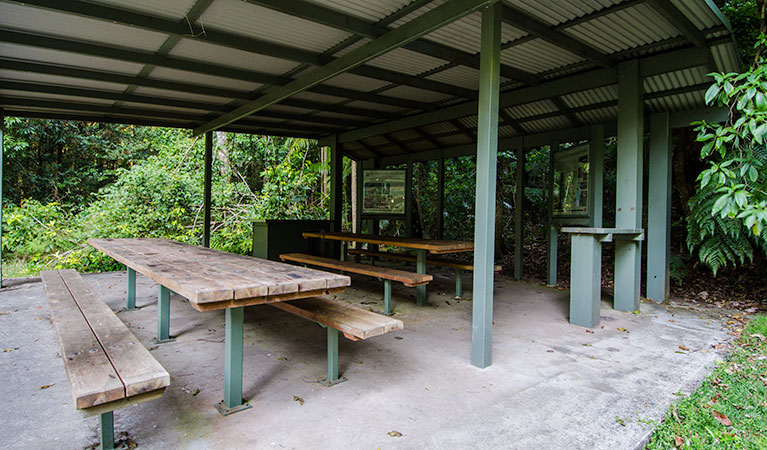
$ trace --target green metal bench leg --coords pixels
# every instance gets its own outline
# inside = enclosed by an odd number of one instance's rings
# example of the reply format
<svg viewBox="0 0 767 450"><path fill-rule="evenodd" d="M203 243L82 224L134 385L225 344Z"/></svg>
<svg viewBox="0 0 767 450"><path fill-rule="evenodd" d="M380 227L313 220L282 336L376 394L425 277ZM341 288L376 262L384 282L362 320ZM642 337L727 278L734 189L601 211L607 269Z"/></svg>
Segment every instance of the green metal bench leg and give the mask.
<svg viewBox="0 0 767 450"><path fill-rule="evenodd" d="M100 445L102 450L114 450L114 438L113 415L113 411L104 413L100 414L99 418L100 438Z"/></svg>
<svg viewBox="0 0 767 450"><path fill-rule="evenodd" d="M456 293L455 298L457 299L461 299L462 297L462 270L457 268L455 270L455 289Z"/></svg>
<svg viewBox="0 0 767 450"><path fill-rule="evenodd" d="M243 402L242 391L243 359L243 339L244 317L244 307L225 309L225 357L224 380L224 400L216 405L217 410L224 416L251 408L249 403Z"/></svg>
<svg viewBox="0 0 767 450"><path fill-rule="evenodd" d="M426 250L422 250L418 249L417 252L417 258L416 269L417 273L422 274L426 274ZM427 287L425 284L423 285L416 286L416 298L418 306L423 306L426 304L427 294Z"/></svg>
<svg viewBox="0 0 767 450"><path fill-rule="evenodd" d="M391 296L391 280L386 279L388 280L384 280L384 311L386 315L392 315Z"/></svg>
<svg viewBox="0 0 767 450"><path fill-rule="evenodd" d="M176 339L171 339L169 332L170 312L170 290L160 284L158 295L158 325L157 336L154 340L155 343L164 343L173 341Z"/></svg>
<svg viewBox="0 0 767 450"><path fill-rule="evenodd" d="M332 386L348 380L344 377L339 377L338 348L338 330L331 327L327 327L327 345L328 371L327 378L320 383L326 386Z"/></svg>
<svg viewBox="0 0 767 450"><path fill-rule="evenodd" d="M130 268L127 268L127 301L126 310L132 310L136 308L135 304L136 290L136 271Z"/></svg>

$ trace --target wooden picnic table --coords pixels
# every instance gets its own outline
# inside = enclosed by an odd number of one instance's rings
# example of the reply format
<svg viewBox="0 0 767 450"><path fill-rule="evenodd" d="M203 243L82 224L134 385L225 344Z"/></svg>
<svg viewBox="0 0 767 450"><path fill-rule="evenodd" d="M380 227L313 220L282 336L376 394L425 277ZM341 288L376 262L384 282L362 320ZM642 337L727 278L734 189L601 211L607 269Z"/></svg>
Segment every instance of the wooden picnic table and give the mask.
<svg viewBox="0 0 767 450"><path fill-rule="evenodd" d="M357 233L329 232L302 232L303 238L314 238L350 242L357 242L391 246L412 249L416 251L416 272L420 274L426 274L426 253L439 254L465 252L474 251L474 245L473 241L457 241L416 238L383 236ZM416 286L416 299L418 305L425 305L427 296L426 285Z"/></svg>
<svg viewBox="0 0 767 450"><path fill-rule="evenodd" d="M89 239L88 244L128 267L128 309L135 305L135 271L159 283L158 308L158 331L157 342L169 342L170 290L188 299L191 306L200 311L225 309L226 319L225 342L225 399L218 407L223 415L249 408L248 404L242 402L242 388L243 324L245 306L278 302L340 292L351 283L348 276L277 262L234 254L163 239Z"/></svg>

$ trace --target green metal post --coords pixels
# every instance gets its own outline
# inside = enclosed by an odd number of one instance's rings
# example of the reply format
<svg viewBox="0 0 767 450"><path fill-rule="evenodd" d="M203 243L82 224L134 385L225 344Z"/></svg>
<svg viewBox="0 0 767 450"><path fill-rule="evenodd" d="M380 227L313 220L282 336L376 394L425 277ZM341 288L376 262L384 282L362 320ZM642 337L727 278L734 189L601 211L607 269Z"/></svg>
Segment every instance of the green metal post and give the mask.
<svg viewBox="0 0 767 450"><path fill-rule="evenodd" d="M603 208L603 201L604 155L604 147L605 131L603 125L594 125L592 129L589 151L589 200L588 204L591 227L602 228Z"/></svg>
<svg viewBox="0 0 767 450"><path fill-rule="evenodd" d="M460 269L456 268L455 271L455 292L456 290L455 298L457 299L461 299L462 297L462 277L463 271Z"/></svg>
<svg viewBox="0 0 767 450"><path fill-rule="evenodd" d="M113 416L113 412L110 411L100 414L99 419L100 440L101 450L114 450L114 435Z"/></svg>
<svg viewBox="0 0 767 450"><path fill-rule="evenodd" d="M385 278L384 283L384 311L386 315L392 315L391 296L391 280Z"/></svg>
<svg viewBox="0 0 767 450"><path fill-rule="evenodd" d="M619 64L618 101L617 157L616 168L616 228L637 229L642 228L643 125L643 108L642 81L639 71L639 61L633 60ZM641 273L641 241L626 240L620 239L615 241L614 308L623 311L634 311L639 309L639 300Z"/></svg>
<svg viewBox="0 0 767 450"><path fill-rule="evenodd" d="M426 274L426 258L427 254L426 250L420 249L416 251L417 262L416 263L416 272L420 274ZM418 306L423 306L426 304L427 296L427 286L423 284L416 286L416 297Z"/></svg>
<svg viewBox="0 0 767 450"><path fill-rule="evenodd" d="M204 161L205 165L204 172L204 208L203 231L203 247L210 247L211 211L212 191L212 160L213 132L209 131L205 133L205 152Z"/></svg>
<svg viewBox="0 0 767 450"><path fill-rule="evenodd" d="M330 150L330 218L333 222L331 231L338 232L342 231L343 179L343 158L340 146L337 142L335 134L333 135L329 146ZM339 259L342 248L338 242L332 243L333 251Z"/></svg>
<svg viewBox="0 0 767 450"><path fill-rule="evenodd" d="M250 408L249 404L243 401L242 391L243 365L244 306L225 309L225 353L224 382L224 400L215 406L222 415L227 415Z"/></svg>
<svg viewBox="0 0 767 450"><path fill-rule="evenodd" d="M170 315L170 290L164 286L159 285L158 300L158 324L157 336L154 341L157 343L163 343L173 341L170 337L169 329Z"/></svg>
<svg viewBox="0 0 767 450"><path fill-rule="evenodd" d="M601 244L594 235L580 234L571 234L571 249L572 261L570 273L570 324L586 327L593 327L599 324L600 316L601 286Z"/></svg>
<svg viewBox="0 0 767 450"><path fill-rule="evenodd" d="M671 211L671 170L672 152L669 113L658 113L651 116L650 131L648 204L646 296L650 299L661 302L668 298L669 292L669 266Z"/></svg>
<svg viewBox="0 0 767 450"><path fill-rule="evenodd" d="M514 239L515 243L514 252L514 278L518 280L522 280L523 274L524 232L523 227L524 207L525 176L526 154L524 145L520 145L516 149L517 168L515 176L516 191L515 196L514 225Z"/></svg>
<svg viewBox="0 0 767 450"><path fill-rule="evenodd" d="M126 266L127 272L127 303L126 310L132 310L136 308L135 304L136 302L136 274L135 270L130 268Z"/></svg>
<svg viewBox="0 0 767 450"><path fill-rule="evenodd" d="M440 155L437 161L437 201L436 234L436 238L440 240L444 238L444 188L445 162L443 153L440 150Z"/></svg>
<svg viewBox="0 0 767 450"><path fill-rule="evenodd" d="M482 12L480 64L480 78L478 110L475 212L472 336L472 364L481 368L489 367L492 360L492 329L495 227L495 199L497 164L500 64L501 20L503 5L499 2L485 8Z"/></svg>
<svg viewBox="0 0 767 450"><path fill-rule="evenodd" d="M413 237L413 195L412 188L413 166L412 162L408 160L406 167L406 178L405 187L406 191L405 214L405 232L407 237Z"/></svg>
<svg viewBox="0 0 767 450"><path fill-rule="evenodd" d="M555 224L553 218L553 210L554 206L553 201L555 162L554 154L559 151L560 145L559 141L554 140L550 145L550 155L548 179L548 216L549 218L547 228L547 285L551 287L556 286L557 282L558 248L558 228Z"/></svg>
<svg viewBox="0 0 767 450"><path fill-rule="evenodd" d="M2 288L4 282L3 278L2 241L2 232L3 216L2 212L3 198L3 192L2 187L3 183L4 147L4 117L3 110L0 108L0 288Z"/></svg>

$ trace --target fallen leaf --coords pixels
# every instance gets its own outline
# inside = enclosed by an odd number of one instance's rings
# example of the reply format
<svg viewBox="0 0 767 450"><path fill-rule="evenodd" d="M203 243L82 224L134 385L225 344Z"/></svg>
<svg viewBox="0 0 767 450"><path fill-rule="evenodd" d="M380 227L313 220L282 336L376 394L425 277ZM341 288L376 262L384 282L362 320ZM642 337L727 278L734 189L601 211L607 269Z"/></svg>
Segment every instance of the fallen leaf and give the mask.
<svg viewBox="0 0 767 450"><path fill-rule="evenodd" d="M685 351L689 351L690 349L684 346L680 345L678 348Z"/></svg>
<svg viewBox="0 0 767 450"><path fill-rule="evenodd" d="M404 339L402 338L404 337L396 336L395 335L395 339L400 340Z"/></svg>
<svg viewBox="0 0 767 450"><path fill-rule="evenodd" d="M300 405L303 406L305 401L304 400L302 397L298 396L293 396L293 400L299 402Z"/></svg>
<svg viewBox="0 0 767 450"><path fill-rule="evenodd" d="M621 328L616 328L620 331L628 333L629 331L624 327L619 327Z"/></svg>
<svg viewBox="0 0 767 450"><path fill-rule="evenodd" d="M14 351L20 349L17 347L13 348L7 348L2 351L5 353L6 353Z"/></svg>
<svg viewBox="0 0 767 450"><path fill-rule="evenodd" d="M683 438L679 436L676 436L674 440L676 446L681 448L684 444L685 442Z"/></svg>
<svg viewBox="0 0 767 450"><path fill-rule="evenodd" d="M281 356L277 358L278 360L287 361L288 361L288 358L283 356Z"/></svg>
<svg viewBox="0 0 767 450"><path fill-rule="evenodd" d="M402 433L399 432L395 430L391 431L386 434L391 437L401 437L403 436Z"/></svg>
<svg viewBox="0 0 767 450"><path fill-rule="evenodd" d="M624 421L618 416L616 416L615 419L615 421L619 424L624 427L626 426L625 421Z"/></svg>
<svg viewBox="0 0 767 450"><path fill-rule="evenodd" d="M712 410L712 414L716 420L720 422L722 425L727 426L732 426L733 424L729 418L725 415L724 414L714 410Z"/></svg>
<svg viewBox="0 0 767 450"><path fill-rule="evenodd" d="M54 384L55 386L55 383L51 383L51 384L44 385L39 388L39 389L43 390L41 389L47 389L53 386Z"/></svg>
<svg viewBox="0 0 767 450"><path fill-rule="evenodd" d="M756 334L752 334L749 336L754 337L760 339L761 341L765 341L767 338L763 335L759 333L754 333Z"/></svg>
<svg viewBox="0 0 767 450"><path fill-rule="evenodd" d="M192 394L192 396L196 396L200 393L200 389L198 388L199 389L195 389L195 390Z"/></svg>

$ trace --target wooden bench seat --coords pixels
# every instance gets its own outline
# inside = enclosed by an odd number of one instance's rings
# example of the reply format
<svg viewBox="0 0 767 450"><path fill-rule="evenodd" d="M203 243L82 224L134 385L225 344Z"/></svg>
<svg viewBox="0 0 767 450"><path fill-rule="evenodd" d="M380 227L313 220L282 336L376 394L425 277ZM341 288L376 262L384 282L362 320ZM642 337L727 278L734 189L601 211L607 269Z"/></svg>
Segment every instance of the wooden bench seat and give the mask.
<svg viewBox="0 0 767 450"><path fill-rule="evenodd" d="M75 270L61 270L41 272L53 324L57 332L62 356L76 408L90 415L100 414L101 448L110 449L114 447L113 410L161 397L170 382L170 375L157 361L116 315L95 293Z"/></svg>
<svg viewBox="0 0 767 450"><path fill-rule="evenodd" d="M313 297L303 299L272 303L270 305L317 323L327 328L328 354L328 373L327 378L321 382L328 386L346 381L345 377L339 377L338 368L338 330L349 340L356 341L370 338L405 328L402 321L353 306L343 302L325 297Z"/></svg>
<svg viewBox="0 0 767 450"><path fill-rule="evenodd" d="M452 268L455 270L456 297L459 300L462 296L462 279L463 271L474 271L473 265L462 261L438 258L426 258L426 264L431 265ZM351 248L346 251L351 255L362 255L370 257L372 262L377 258L385 258L400 261L416 263L417 259L415 256L399 253L386 252L362 249L355 249ZM494 265L494 272L499 273L503 267L499 265Z"/></svg>
<svg viewBox="0 0 767 450"><path fill-rule="evenodd" d="M384 312L388 315L392 315L391 302L391 281L401 282L404 286L413 287L424 285L433 280L433 276L428 274L420 274L391 268L377 267L366 264L362 264L349 261L341 261L329 258L296 253L279 255L282 260L328 268L375 277L384 280Z"/></svg>

